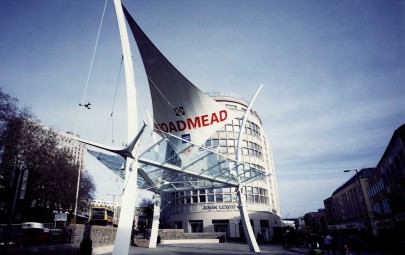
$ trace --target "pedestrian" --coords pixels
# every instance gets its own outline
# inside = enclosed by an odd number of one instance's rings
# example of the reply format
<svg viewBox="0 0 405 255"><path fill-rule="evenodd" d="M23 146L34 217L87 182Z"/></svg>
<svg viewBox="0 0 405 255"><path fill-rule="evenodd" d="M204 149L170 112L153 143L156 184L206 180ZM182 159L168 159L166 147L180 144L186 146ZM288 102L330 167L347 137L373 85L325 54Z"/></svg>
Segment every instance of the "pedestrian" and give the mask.
<svg viewBox="0 0 405 255"><path fill-rule="evenodd" d="M131 232L131 238L130 242L131 246L139 246L136 243L136 234L135 225L135 221L133 221Z"/></svg>
<svg viewBox="0 0 405 255"><path fill-rule="evenodd" d="M345 255L352 255L352 253L351 253L349 248L345 243L344 247Z"/></svg>
<svg viewBox="0 0 405 255"><path fill-rule="evenodd" d="M258 245L261 245L263 243L264 239L264 237L261 232L258 232L257 237L257 241Z"/></svg>
<svg viewBox="0 0 405 255"><path fill-rule="evenodd" d="M361 240L357 234L350 234L348 238L348 244L349 246L355 254L360 255L360 252Z"/></svg>
<svg viewBox="0 0 405 255"><path fill-rule="evenodd" d="M310 250L308 254L309 255L323 255L323 253L321 249L319 249L319 244L316 240L312 240L310 246Z"/></svg>
<svg viewBox="0 0 405 255"><path fill-rule="evenodd" d="M332 253L333 237L330 233L329 233L324 239L323 241L324 245L324 249L328 252L326 253L331 255Z"/></svg>
<svg viewBox="0 0 405 255"><path fill-rule="evenodd" d="M333 242L334 251L336 250L340 255L344 255L346 254L346 250L345 243L343 237L339 234L334 237Z"/></svg>

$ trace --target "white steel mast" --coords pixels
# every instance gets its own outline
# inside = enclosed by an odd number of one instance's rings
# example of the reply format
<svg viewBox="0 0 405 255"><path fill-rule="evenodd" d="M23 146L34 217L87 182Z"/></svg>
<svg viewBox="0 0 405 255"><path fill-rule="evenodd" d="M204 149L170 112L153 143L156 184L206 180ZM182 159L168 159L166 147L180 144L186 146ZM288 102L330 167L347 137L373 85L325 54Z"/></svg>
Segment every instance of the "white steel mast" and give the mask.
<svg viewBox="0 0 405 255"><path fill-rule="evenodd" d="M135 152L132 153L135 159L127 158L126 165L125 186L122 199L122 205L118 228L112 254L117 255L128 254L133 221L135 208L135 201L137 189L137 171L138 167L137 156ZM137 95L132 61L132 57L123 10L120 0L113 0L115 8L120 33L123 55L124 67L126 80L128 116L128 143L131 143L131 138L135 137L138 123L137 114Z"/></svg>

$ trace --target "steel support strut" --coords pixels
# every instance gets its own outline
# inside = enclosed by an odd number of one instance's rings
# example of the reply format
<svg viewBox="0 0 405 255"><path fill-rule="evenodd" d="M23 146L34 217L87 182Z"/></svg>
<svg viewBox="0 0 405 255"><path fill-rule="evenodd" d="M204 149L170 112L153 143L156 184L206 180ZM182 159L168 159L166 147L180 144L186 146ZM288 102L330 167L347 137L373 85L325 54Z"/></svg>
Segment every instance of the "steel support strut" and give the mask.
<svg viewBox="0 0 405 255"><path fill-rule="evenodd" d="M149 244L149 248L156 248L157 244L158 231L160 215L160 211L161 199L160 194L155 194L154 197L154 202L153 219L151 233Z"/></svg>

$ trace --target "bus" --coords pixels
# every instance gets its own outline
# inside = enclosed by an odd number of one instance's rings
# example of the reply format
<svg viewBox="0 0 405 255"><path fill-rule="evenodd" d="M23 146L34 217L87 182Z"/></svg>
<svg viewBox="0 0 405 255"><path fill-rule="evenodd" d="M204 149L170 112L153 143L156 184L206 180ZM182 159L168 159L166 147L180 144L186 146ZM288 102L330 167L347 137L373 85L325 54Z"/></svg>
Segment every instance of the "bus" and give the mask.
<svg viewBox="0 0 405 255"><path fill-rule="evenodd" d="M112 226L114 213L112 210L107 207L103 206L95 206L91 208L90 223L90 224L94 225L111 226Z"/></svg>

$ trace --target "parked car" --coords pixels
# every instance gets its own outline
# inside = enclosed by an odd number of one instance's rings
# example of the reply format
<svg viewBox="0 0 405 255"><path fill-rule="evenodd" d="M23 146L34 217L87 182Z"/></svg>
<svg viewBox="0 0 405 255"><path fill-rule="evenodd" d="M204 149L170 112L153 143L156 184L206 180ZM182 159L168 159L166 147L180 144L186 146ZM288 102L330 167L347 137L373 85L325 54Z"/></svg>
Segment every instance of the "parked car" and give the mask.
<svg viewBox="0 0 405 255"><path fill-rule="evenodd" d="M12 245L21 246L19 247L25 246L38 245L46 243L50 241L49 229L44 227L43 223L33 222L25 222L21 224L21 229L13 229L9 240L9 244Z"/></svg>

